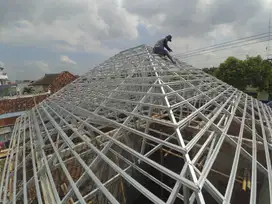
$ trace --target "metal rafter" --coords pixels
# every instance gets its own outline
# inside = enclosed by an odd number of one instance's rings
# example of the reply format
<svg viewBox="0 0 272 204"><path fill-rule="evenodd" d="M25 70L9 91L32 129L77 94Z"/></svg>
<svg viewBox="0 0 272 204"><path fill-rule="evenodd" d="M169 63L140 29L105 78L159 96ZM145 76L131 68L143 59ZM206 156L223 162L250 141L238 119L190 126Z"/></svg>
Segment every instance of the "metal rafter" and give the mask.
<svg viewBox="0 0 272 204"><path fill-rule="evenodd" d="M236 197L237 183L242 176L240 172L248 167L251 176L250 203L257 203L263 192L256 185L268 178L269 193L265 196L272 202L271 142L272 128L272 112L270 108L229 85L213 77L178 60L176 65L152 53L152 48L142 45L124 51L112 57L62 89L18 119L11 137L10 150L5 163L0 184L1 203L30 203L35 202L42 203L87 203L92 200L101 203L124 203L130 193L141 195L154 203L162 203L173 204L177 199L187 204L196 202L200 204L215 202L227 204ZM151 192L148 186L140 180L136 179L137 174L163 189L159 192ZM218 179L225 183L225 192L219 191L217 181ZM165 162L168 158L177 161L175 168ZM222 164L222 157L225 153L226 164ZM233 152L228 154L229 146L233 148ZM154 172L161 174L160 178L153 175ZM210 200L211 195L215 200Z"/></svg>

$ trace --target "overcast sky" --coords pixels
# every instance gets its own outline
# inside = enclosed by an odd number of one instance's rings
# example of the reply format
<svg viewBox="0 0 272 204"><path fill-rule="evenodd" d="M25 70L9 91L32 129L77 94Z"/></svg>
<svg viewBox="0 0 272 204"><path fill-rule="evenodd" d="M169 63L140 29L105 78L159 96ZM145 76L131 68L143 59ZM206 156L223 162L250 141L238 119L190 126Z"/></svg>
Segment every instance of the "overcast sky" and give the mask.
<svg viewBox="0 0 272 204"><path fill-rule="evenodd" d="M54 73L66 70L76 74L83 74L99 63L122 50L142 43L153 45L157 39L172 33L173 39L169 45L176 54L203 47L251 35L268 32L269 14L272 10L272 0L137 0L13 0L0 0L0 62L12 80L19 79L37 79L45 73ZM198 67L215 65L229 55L236 55L241 58L247 54L253 55L260 54L264 55L267 43L254 45L220 52L210 53L204 56L198 56L183 60Z"/></svg>

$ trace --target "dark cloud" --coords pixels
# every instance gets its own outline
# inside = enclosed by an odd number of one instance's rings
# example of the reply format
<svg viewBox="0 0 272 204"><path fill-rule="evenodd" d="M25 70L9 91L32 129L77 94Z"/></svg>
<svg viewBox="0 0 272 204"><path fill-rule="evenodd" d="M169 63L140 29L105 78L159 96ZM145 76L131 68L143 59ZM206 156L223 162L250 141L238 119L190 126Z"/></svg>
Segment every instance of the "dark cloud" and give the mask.
<svg viewBox="0 0 272 204"><path fill-rule="evenodd" d="M171 32L175 35L182 37L200 37L213 30L216 26L224 24L231 24L236 27L243 27L253 20L260 12L264 10L264 6L262 0L249 1L247 0L214 0L209 4L205 4L200 0L170 0L166 1L162 0L152 1L144 1L144 3L133 3L135 0L126 0L124 3L124 7L129 11L139 16L149 23L154 24L160 27L159 30ZM159 18L153 18L159 15L165 15L164 19L160 21Z"/></svg>
<svg viewBox="0 0 272 204"><path fill-rule="evenodd" d="M67 68L71 71L75 69L76 73L88 70L95 64L105 59L105 53L110 56L121 49L125 49L142 43L153 44L157 39L171 33L175 39L170 45L177 52L186 51L188 47L193 49L211 45L212 40L216 43L258 33L262 33L268 31L268 23L269 9L265 7L264 0L206 0L210 4L203 4L204 0L123 0L122 8L118 4L119 0L4 0L0 0L0 41L9 45L20 44L25 47L29 46L46 48L56 53L58 60L63 51L75 53L79 52L100 53L100 60L93 59L85 63L81 63L84 59L71 58L77 62L77 68L68 67L53 60L40 57L37 61L44 60L48 64L48 68L41 63L22 65L23 59L14 59L14 64L10 65L5 58L1 58L7 68L11 69L13 76L25 78L31 76L36 77L40 76L47 70L57 72ZM26 56L28 52L27 48L22 55ZM135 20L132 15L137 16Z"/></svg>
<svg viewBox="0 0 272 204"><path fill-rule="evenodd" d="M244 24L249 21L256 16L257 13L263 9L265 9L263 7L262 0L253 0L255 1L241 0L237 1L233 0L218 0L214 2L216 3L211 4L211 5L208 11L209 18L208 18L213 25L223 24L228 23L234 23L238 22L240 25Z"/></svg>
<svg viewBox="0 0 272 204"><path fill-rule="evenodd" d="M21 1L15 0L11 0L7 1L2 1L0 4L0 25L5 25L9 23L15 22L19 20L24 20L29 21L34 23L41 23L41 22L49 24L56 20L61 20L65 19L70 18L79 14L86 12L88 8L80 5L82 4L73 3L62 0L57 1L47 0L25 0Z"/></svg>
<svg viewBox="0 0 272 204"><path fill-rule="evenodd" d="M107 40L116 38L122 36L128 39L130 38L137 37L136 28L137 24L136 20L133 21L127 13L125 9L120 8L117 0L84 0L80 1L66 0L25 0L23 1L13 0L1 1L0 6L0 33L6 31L8 27L22 28L26 24L35 27L42 27L43 25L48 38L48 31L51 32L50 27L58 25L59 29L63 27L63 32L73 32L72 34L76 33L77 41L83 45L85 40L90 41L89 37L95 40ZM56 40L63 40L61 39L53 39Z"/></svg>

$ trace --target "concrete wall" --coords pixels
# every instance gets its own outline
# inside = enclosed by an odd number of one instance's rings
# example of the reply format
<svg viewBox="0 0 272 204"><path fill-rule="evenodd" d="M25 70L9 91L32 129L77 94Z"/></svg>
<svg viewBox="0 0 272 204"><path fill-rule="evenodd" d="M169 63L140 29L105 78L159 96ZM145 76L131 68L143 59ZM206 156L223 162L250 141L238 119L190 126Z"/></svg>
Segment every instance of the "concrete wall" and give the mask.
<svg viewBox="0 0 272 204"><path fill-rule="evenodd" d="M48 88L42 85L34 85L36 86L32 86L34 91L34 93L42 93L48 91L46 89Z"/></svg>
<svg viewBox="0 0 272 204"><path fill-rule="evenodd" d="M265 101L269 100L269 96L268 92L264 91L262 92L258 92L258 94L257 99L260 100Z"/></svg>
<svg viewBox="0 0 272 204"><path fill-rule="evenodd" d="M268 92L265 91L259 92L257 88L252 87L248 86L246 89L246 92L252 93L256 93L257 95L257 99L260 100L265 101L269 100L269 96Z"/></svg>
<svg viewBox="0 0 272 204"><path fill-rule="evenodd" d="M22 82L18 84L17 85L17 90L19 93L19 95L23 95L23 92L25 87L29 87L27 86L31 83L27 82Z"/></svg>

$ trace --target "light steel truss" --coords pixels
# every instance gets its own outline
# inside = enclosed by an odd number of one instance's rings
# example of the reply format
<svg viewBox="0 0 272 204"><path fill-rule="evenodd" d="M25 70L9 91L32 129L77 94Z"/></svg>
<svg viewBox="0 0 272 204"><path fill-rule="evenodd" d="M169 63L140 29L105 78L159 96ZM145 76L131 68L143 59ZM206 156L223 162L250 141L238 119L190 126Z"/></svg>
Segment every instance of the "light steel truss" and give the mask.
<svg viewBox="0 0 272 204"><path fill-rule="evenodd" d="M150 203L164 204L182 203L186 204L235 203L241 190L248 192L248 204L261 203L260 199L265 197L266 203L272 203L272 175L271 164L272 112L269 107L227 84L178 60L176 65L152 53L152 48L143 45L123 51L112 57L62 89L17 119L12 135L9 154L4 165L0 187L1 203L102 203L137 203L147 199Z"/></svg>

